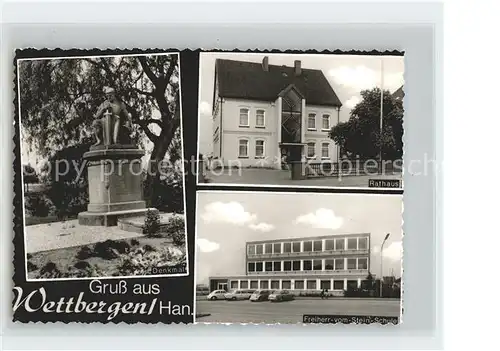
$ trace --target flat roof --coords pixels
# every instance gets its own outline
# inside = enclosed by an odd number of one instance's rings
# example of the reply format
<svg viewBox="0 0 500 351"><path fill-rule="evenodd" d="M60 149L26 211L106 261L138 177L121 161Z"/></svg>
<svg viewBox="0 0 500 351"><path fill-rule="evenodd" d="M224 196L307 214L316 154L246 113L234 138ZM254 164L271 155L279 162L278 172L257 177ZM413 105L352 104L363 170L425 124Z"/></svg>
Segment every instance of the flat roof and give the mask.
<svg viewBox="0 0 500 351"><path fill-rule="evenodd" d="M284 242L290 242L305 241L323 239L334 239L350 237L369 237L371 233L353 233L349 234L334 234L322 236L309 237L291 238L286 238L266 240L250 241L246 242L246 244L261 244L265 243Z"/></svg>

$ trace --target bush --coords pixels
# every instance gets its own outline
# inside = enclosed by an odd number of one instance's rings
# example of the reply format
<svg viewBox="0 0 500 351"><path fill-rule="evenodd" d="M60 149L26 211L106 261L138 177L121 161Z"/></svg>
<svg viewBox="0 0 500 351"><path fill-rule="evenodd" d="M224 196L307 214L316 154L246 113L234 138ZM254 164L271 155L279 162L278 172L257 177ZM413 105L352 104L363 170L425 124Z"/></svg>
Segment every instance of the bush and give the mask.
<svg viewBox="0 0 500 351"><path fill-rule="evenodd" d="M30 216L42 217L46 217L49 215L51 208L51 203L44 194L38 193L32 193L34 194L25 195L25 209Z"/></svg>
<svg viewBox="0 0 500 351"><path fill-rule="evenodd" d="M140 242L136 239L131 239L130 243L132 246L136 246L140 244Z"/></svg>
<svg viewBox="0 0 500 351"><path fill-rule="evenodd" d="M85 270L90 268L92 266L86 261L79 261L74 264L74 267L81 270Z"/></svg>
<svg viewBox="0 0 500 351"><path fill-rule="evenodd" d="M117 258L122 254L130 252L130 244L123 240L118 241L110 240L105 240L107 241L96 243L94 246L93 252L93 256L100 257L109 260Z"/></svg>
<svg viewBox="0 0 500 351"><path fill-rule="evenodd" d="M151 251L147 252L141 248L132 251L126 255L122 255L122 263L118 268L118 272L121 276L142 275L151 274L153 268L177 266L186 262L186 257L185 250L173 247L163 247L156 251Z"/></svg>
<svg viewBox="0 0 500 351"><path fill-rule="evenodd" d="M166 231L168 236L172 238L173 243L178 246L184 246L186 237L185 228L185 220L184 216L172 216L169 220L163 227L162 229Z"/></svg>
<svg viewBox="0 0 500 351"><path fill-rule="evenodd" d="M148 210L146 214L144 226L144 233L149 237L157 237L159 236L160 226L160 217L158 211Z"/></svg>
<svg viewBox="0 0 500 351"><path fill-rule="evenodd" d="M45 279L62 278L63 276L62 272L59 270L56 264L50 261L49 260L40 270L39 274L38 279Z"/></svg>
<svg viewBox="0 0 500 351"><path fill-rule="evenodd" d="M162 212L177 213L184 213L184 178L183 173L184 163L180 160L174 164L167 162L159 163L160 168L158 177L149 176L145 173L143 182L144 194L149 206L156 208Z"/></svg>
<svg viewBox="0 0 500 351"><path fill-rule="evenodd" d="M38 268L39 267L35 264L33 264L30 260L29 262L28 260L27 265L28 272L36 271Z"/></svg>
<svg viewBox="0 0 500 351"><path fill-rule="evenodd" d="M81 248L77 254L76 257L81 260L84 260L93 256L93 250L88 246L86 245L82 247Z"/></svg>

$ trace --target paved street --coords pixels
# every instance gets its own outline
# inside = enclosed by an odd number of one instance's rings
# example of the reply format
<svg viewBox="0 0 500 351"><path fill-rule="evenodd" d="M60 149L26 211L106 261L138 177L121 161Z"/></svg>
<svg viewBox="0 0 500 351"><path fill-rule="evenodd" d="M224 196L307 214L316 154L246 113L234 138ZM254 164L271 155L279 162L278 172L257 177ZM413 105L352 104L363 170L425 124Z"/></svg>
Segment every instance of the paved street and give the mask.
<svg viewBox="0 0 500 351"><path fill-rule="evenodd" d="M353 299L333 298L328 300L314 299L301 299L279 303L242 301L214 301L200 300L196 301L196 314L210 313L210 316L201 317L196 319L197 322L259 323L301 323L303 314L355 315L374 316L396 317L400 315L400 301L395 299L386 299L382 300L376 299Z"/></svg>
<svg viewBox="0 0 500 351"><path fill-rule="evenodd" d="M291 176L289 171L284 171L268 169L245 168L240 170L236 169L231 169L208 171L206 172L211 184L218 184L271 185L307 186L336 187L368 187L368 183L369 179L386 180L402 180L402 173L378 175L379 174L369 175L335 176L312 178L301 180L294 180L290 179Z"/></svg>

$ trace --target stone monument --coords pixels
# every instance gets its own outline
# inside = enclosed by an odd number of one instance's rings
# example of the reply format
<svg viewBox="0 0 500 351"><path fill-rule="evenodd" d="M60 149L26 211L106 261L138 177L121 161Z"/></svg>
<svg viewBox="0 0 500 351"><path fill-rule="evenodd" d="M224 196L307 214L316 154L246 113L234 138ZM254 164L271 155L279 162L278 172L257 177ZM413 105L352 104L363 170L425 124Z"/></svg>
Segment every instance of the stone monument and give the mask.
<svg viewBox="0 0 500 351"><path fill-rule="evenodd" d="M148 210L143 199L142 182L142 169L141 158L145 152L131 142L130 135L131 121L130 116L124 103L115 97L115 92L111 87L105 90L107 100L99 106L97 113L94 116L94 121L93 125L96 142L83 156L86 161L88 175L89 201L86 212L79 213L78 218L80 225L107 226L114 226L118 224L118 219L142 215Z"/></svg>

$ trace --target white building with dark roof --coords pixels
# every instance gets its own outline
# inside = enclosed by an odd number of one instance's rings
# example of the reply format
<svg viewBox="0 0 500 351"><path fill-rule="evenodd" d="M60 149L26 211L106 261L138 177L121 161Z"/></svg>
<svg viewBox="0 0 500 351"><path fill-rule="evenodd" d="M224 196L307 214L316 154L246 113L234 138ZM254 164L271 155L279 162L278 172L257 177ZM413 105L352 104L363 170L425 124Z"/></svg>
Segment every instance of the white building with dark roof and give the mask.
<svg viewBox="0 0 500 351"><path fill-rule="evenodd" d="M303 68L299 60L295 61L294 67L270 65L267 55L261 63L248 62L220 59L216 59L213 102L213 156L226 166L230 166L233 161L244 167L270 167L280 169L284 154L288 161L302 162L306 159L310 162L338 162L338 150L333 140L329 138L328 132L339 122L339 112L342 105L338 97L321 70Z"/></svg>

